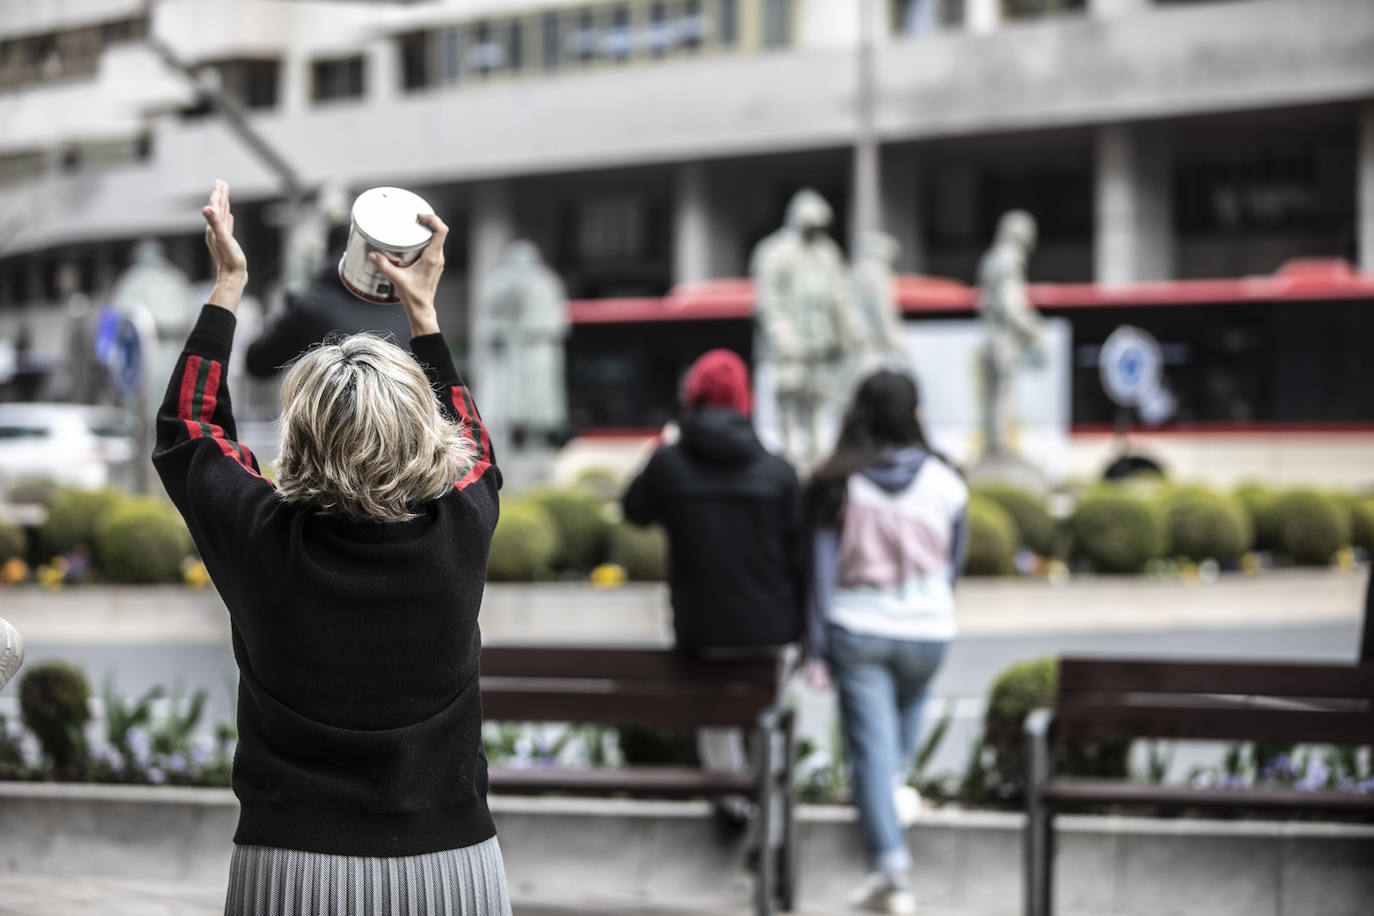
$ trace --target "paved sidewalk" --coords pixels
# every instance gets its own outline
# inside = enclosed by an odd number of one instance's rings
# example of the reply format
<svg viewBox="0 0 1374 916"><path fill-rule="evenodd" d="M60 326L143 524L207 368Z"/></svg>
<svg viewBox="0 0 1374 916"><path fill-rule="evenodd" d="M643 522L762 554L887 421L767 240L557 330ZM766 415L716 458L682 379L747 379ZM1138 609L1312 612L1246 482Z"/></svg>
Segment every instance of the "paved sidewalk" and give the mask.
<svg viewBox="0 0 1374 916"><path fill-rule="evenodd" d="M143 880L83 877L0 874L0 916L222 916L224 893L222 888ZM683 909L659 906L647 907L608 902L591 901L577 906L534 904L514 905L514 916L709 916L749 916L753 911L747 908ZM921 916L1013 916L1013 908L1003 911L931 909L921 908ZM839 916L851 911L799 910L794 916Z"/></svg>

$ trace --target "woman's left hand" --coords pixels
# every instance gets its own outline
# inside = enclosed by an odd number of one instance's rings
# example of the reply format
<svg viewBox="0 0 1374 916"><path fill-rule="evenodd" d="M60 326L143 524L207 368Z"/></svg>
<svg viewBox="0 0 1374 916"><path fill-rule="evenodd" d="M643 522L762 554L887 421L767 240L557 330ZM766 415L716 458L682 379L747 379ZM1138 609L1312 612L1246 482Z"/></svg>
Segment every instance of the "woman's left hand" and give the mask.
<svg viewBox="0 0 1374 916"><path fill-rule="evenodd" d="M201 211L207 223L205 234L206 246L216 270L216 283L210 297L211 303L234 312L242 295L248 279L246 256L233 234L234 218L230 209L228 184L216 179L207 205Z"/></svg>

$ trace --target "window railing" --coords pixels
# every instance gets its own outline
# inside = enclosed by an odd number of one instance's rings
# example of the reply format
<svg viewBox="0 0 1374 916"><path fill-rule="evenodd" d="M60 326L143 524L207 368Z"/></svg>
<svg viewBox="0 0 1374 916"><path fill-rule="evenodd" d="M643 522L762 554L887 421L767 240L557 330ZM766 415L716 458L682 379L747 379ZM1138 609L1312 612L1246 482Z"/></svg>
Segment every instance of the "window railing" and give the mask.
<svg viewBox="0 0 1374 916"><path fill-rule="evenodd" d="M398 36L402 83L406 91L507 77L557 74L788 46L794 35L793 0L606 0L581 6L540 11L515 16L468 21Z"/></svg>

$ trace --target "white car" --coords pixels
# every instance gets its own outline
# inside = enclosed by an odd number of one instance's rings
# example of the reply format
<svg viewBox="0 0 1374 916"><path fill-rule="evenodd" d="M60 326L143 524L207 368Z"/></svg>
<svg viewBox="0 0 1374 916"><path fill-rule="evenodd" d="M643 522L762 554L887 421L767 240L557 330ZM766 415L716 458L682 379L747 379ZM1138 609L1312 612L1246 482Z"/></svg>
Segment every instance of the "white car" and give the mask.
<svg viewBox="0 0 1374 916"><path fill-rule="evenodd" d="M118 409L61 403L0 403L0 496L22 480L45 478L61 484L85 488L97 488L110 484L112 471L128 465L134 459L134 444L122 412Z"/></svg>

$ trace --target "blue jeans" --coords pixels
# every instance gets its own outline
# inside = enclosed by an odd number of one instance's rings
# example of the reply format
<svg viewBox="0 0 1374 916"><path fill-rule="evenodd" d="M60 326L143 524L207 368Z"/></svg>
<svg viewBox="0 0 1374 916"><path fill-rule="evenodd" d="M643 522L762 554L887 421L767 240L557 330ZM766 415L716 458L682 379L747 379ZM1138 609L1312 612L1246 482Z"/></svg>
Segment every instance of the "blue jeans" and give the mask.
<svg viewBox="0 0 1374 916"><path fill-rule="evenodd" d="M827 627L827 662L839 696L841 720L850 768L853 796L873 870L897 875L910 871L911 858L894 804L894 787L904 781L917 751L922 709L928 686L942 661L949 642L905 640L852 633L833 624Z"/></svg>

